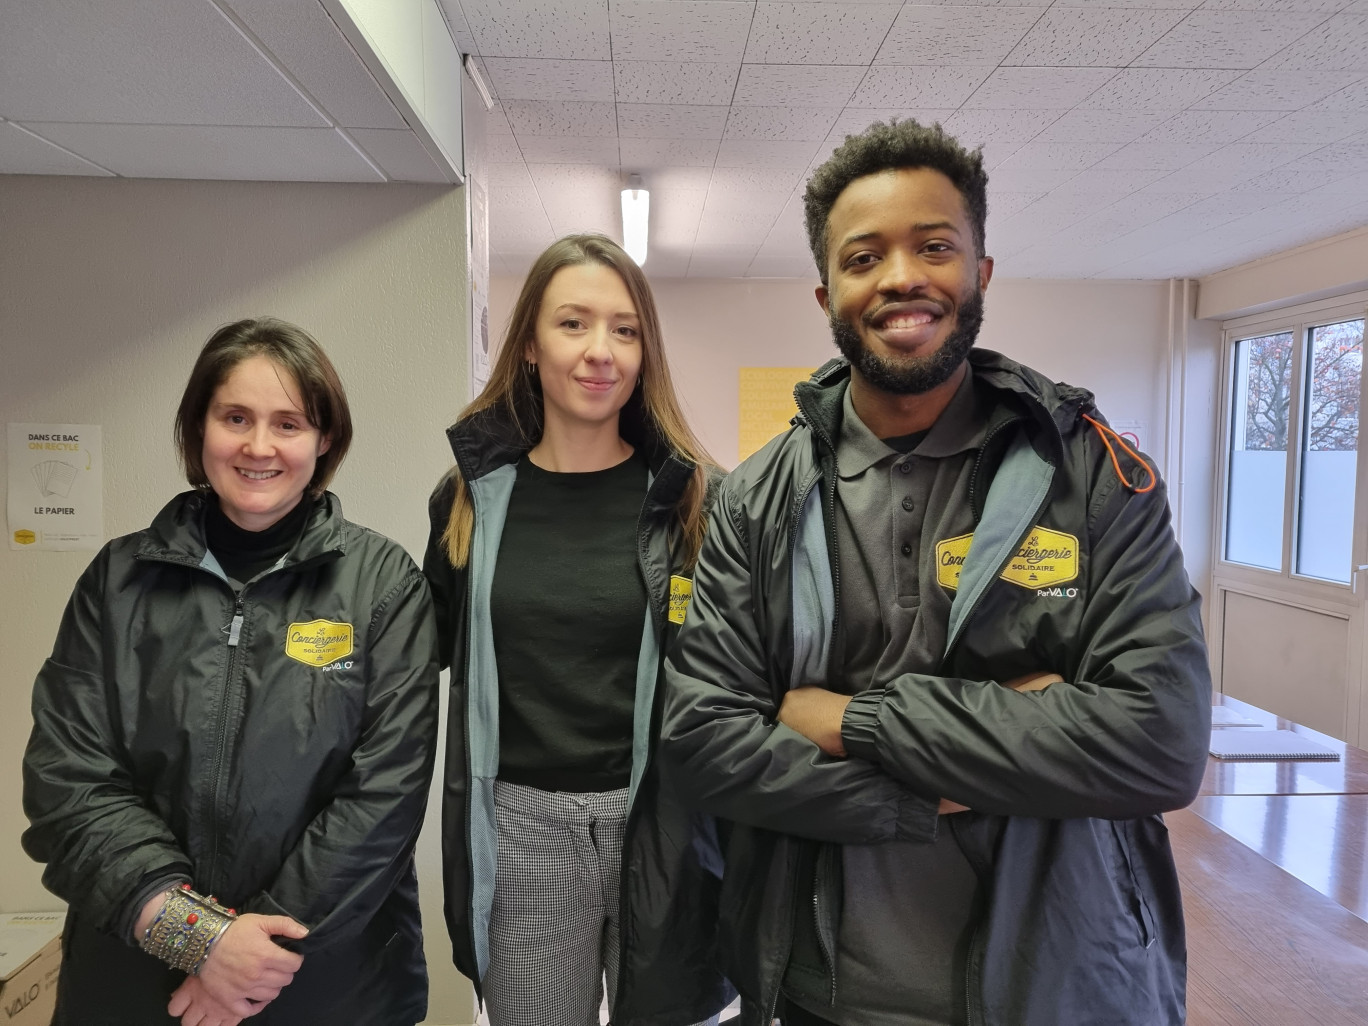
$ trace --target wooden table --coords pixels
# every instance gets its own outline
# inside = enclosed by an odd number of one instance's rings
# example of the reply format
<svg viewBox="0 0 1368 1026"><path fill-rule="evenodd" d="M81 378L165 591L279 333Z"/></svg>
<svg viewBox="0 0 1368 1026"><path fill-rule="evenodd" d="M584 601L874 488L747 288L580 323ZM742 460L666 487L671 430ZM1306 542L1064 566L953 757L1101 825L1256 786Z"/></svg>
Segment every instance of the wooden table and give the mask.
<svg viewBox="0 0 1368 1026"><path fill-rule="evenodd" d="M1188 1026L1368 1026L1368 924L1189 809L1166 815L1184 896L1189 951Z"/></svg>
<svg viewBox="0 0 1368 1026"><path fill-rule="evenodd" d="M1225 727L1221 730L1285 729L1294 731L1333 749L1342 755L1337 762L1298 762L1284 761L1247 762L1209 759L1206 773L1199 793L1203 795L1257 795L1368 794L1368 753L1336 739L1227 696L1218 695L1215 702L1259 723L1261 727Z"/></svg>

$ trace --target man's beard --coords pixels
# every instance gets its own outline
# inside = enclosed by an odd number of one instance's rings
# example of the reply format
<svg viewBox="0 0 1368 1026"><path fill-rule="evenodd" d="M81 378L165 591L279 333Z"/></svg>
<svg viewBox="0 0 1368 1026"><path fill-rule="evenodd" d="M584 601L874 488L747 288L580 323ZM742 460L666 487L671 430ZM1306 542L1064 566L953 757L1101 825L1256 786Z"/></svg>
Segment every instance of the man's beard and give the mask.
<svg viewBox="0 0 1368 1026"><path fill-rule="evenodd" d="M834 300L829 320L834 341L841 353L871 386L885 392L902 395L924 394L947 381L965 359L975 343L983 320L983 289L975 288L973 294L958 307L955 328L935 352L921 357L881 356L869 351L854 325L834 313Z"/></svg>

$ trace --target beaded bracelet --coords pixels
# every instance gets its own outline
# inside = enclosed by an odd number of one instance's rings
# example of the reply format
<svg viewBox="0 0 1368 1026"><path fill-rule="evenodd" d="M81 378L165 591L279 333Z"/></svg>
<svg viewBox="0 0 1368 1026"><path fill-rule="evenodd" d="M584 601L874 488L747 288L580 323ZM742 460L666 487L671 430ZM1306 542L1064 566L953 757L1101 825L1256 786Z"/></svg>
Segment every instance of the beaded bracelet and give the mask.
<svg viewBox="0 0 1368 1026"><path fill-rule="evenodd" d="M235 910L219 905L213 896L204 897L195 892L186 883L168 893L166 901L144 934L139 947L169 965L190 975L198 975L208 958L215 943L237 917Z"/></svg>

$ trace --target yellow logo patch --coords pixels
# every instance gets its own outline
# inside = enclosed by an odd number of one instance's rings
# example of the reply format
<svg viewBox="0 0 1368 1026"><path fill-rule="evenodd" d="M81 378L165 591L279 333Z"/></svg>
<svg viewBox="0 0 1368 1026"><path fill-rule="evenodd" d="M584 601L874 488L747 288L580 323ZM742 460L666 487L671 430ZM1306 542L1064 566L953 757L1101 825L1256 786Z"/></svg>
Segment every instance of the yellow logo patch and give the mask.
<svg viewBox="0 0 1368 1026"><path fill-rule="evenodd" d="M1079 573L1078 542L1075 536L1037 526L1031 530L1022 546L1013 556L1000 576L1004 580L1031 589L1066 583L1075 579Z"/></svg>
<svg viewBox="0 0 1368 1026"><path fill-rule="evenodd" d="M999 578L1026 588L1034 589L1066 583L1077 578L1079 571L1078 542L1075 536L1037 526L1032 529L1022 545L1009 561ZM972 533L940 541L936 546L938 583L950 590L957 589L961 570L973 539Z"/></svg>
<svg viewBox="0 0 1368 1026"><path fill-rule="evenodd" d="M291 623L287 629L285 651L288 657L310 666L322 666L347 657L353 650L353 627L349 624L320 619L307 622Z"/></svg>
<svg viewBox="0 0 1368 1026"><path fill-rule="evenodd" d="M37 536L33 531L25 529L19 529L14 532L14 541L18 544L25 545L34 544L37 540Z"/></svg>
<svg viewBox="0 0 1368 1026"><path fill-rule="evenodd" d="M692 580L678 575L672 575L670 582L670 591L668 615L669 622L683 625L692 594Z"/></svg>
<svg viewBox="0 0 1368 1026"><path fill-rule="evenodd" d="M936 545L937 581L948 590L957 590L961 571L973 538L973 533L943 540Z"/></svg>

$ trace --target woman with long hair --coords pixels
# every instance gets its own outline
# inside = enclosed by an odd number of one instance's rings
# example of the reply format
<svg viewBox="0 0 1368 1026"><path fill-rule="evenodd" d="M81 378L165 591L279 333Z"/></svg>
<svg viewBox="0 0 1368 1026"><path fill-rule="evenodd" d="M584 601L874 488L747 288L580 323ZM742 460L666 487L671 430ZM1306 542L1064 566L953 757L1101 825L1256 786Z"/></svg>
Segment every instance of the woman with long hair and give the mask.
<svg viewBox="0 0 1368 1026"><path fill-rule="evenodd" d="M349 447L353 428L343 384L319 344L296 326L264 317L226 325L204 344L184 390L175 424L176 446L192 490L173 498L146 529L108 543L81 576L33 693L34 726L24 759L25 850L45 865L44 884L68 903L55 1022L61 1026L232 1026L245 1018L260 1024L410 1026L426 1015L426 978L412 855L435 757L438 698L435 635L427 586L415 564L398 544L347 521L328 485Z"/></svg>
<svg viewBox="0 0 1368 1026"><path fill-rule="evenodd" d="M715 958L716 905L721 866L714 824L679 804L654 764L664 652L685 612L715 469L685 422L669 376L655 303L642 271L620 247L602 235L576 235L559 240L537 259L525 281L488 384L447 432L457 464L441 481L430 503L431 535L424 566L436 602L442 663L452 667L443 825L447 917L458 967L472 980L495 1026L597 1025L605 975L612 1022L682 1026L714 1017L730 997Z"/></svg>

